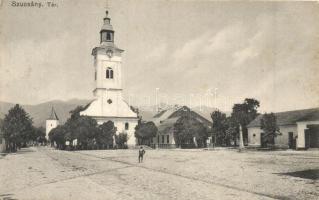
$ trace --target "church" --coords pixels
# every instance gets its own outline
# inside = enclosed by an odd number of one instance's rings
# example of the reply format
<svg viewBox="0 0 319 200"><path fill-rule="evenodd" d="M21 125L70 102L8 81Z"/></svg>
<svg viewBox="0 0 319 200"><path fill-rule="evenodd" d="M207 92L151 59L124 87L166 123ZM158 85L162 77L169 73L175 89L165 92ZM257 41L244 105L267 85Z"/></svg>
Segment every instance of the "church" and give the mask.
<svg viewBox="0 0 319 200"><path fill-rule="evenodd" d="M97 120L98 125L108 121L113 121L114 125L117 129L117 134L122 133L126 133L128 136L127 146L136 146L136 140L134 135L136 124L137 126L138 120L137 113L133 112L130 106L124 100L122 96L122 65L121 67L122 59L122 53L125 51L115 46L114 40L115 32L111 24L111 20L108 16L108 11L106 11L106 16L100 31L100 44L92 49L92 55L94 58L94 77L95 87L93 91L94 99L79 115L90 116Z"/></svg>

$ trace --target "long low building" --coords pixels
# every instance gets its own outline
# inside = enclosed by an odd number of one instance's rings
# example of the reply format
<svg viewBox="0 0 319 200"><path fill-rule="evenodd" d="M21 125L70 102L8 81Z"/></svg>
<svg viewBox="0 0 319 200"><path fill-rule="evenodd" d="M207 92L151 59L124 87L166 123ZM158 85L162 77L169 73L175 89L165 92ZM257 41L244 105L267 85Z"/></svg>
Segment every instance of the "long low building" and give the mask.
<svg viewBox="0 0 319 200"><path fill-rule="evenodd" d="M280 129L280 133L275 139L275 146L283 148L298 149L319 148L319 108L315 108L311 109L299 110L276 113L274 113L276 117L277 123ZM261 120L263 115L260 115L247 126L248 130L248 145L254 147L262 147L266 145L263 139L263 131L261 128Z"/></svg>

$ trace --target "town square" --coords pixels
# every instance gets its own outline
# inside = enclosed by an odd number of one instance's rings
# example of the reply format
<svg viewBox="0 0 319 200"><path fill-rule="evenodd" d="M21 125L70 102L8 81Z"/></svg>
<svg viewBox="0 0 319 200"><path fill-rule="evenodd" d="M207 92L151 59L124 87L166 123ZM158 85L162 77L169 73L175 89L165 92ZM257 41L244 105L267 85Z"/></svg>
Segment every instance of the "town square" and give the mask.
<svg viewBox="0 0 319 200"><path fill-rule="evenodd" d="M318 199L318 175L319 155L318 151L286 151L260 152L250 151L239 153L235 150L197 150L182 149L178 150L146 150L144 163L138 164L136 150L118 150L60 151L42 147L25 149L18 153L0 158L1 170L1 185L0 193L2 199ZM318 169L304 177L296 172L310 169Z"/></svg>
<svg viewBox="0 0 319 200"><path fill-rule="evenodd" d="M220 1L112 0L77 1L69 0L39 1L17 1L1 0L0 5L0 57L0 199L6 200L83 199L272 199L319 199L319 89L318 84L319 4L315 2Z"/></svg>

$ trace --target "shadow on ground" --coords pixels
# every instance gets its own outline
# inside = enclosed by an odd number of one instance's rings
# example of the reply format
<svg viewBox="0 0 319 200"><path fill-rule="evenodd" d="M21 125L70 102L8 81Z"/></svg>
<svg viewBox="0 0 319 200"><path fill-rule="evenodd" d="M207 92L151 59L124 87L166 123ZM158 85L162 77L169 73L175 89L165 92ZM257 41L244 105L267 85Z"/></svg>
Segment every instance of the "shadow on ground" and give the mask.
<svg viewBox="0 0 319 200"><path fill-rule="evenodd" d="M284 173L280 173L280 175L283 175L297 177L307 179L315 180L319 180L319 169L310 169L308 170L299 171Z"/></svg>
<svg viewBox="0 0 319 200"><path fill-rule="evenodd" d="M12 198L12 196L14 194L0 194L0 199L3 200L18 200L14 198Z"/></svg>
<svg viewBox="0 0 319 200"><path fill-rule="evenodd" d="M6 156L10 154L13 155L25 154L33 152L36 152L30 148L20 148L22 149L15 151L17 152L10 152L0 153L0 159L5 157Z"/></svg>

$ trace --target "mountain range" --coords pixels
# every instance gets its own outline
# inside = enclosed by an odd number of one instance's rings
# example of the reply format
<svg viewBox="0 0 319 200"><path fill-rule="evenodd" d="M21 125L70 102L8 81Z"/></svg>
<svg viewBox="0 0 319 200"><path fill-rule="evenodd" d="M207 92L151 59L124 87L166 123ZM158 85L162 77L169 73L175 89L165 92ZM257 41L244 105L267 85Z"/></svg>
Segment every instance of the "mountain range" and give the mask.
<svg viewBox="0 0 319 200"><path fill-rule="evenodd" d="M78 99L72 99L67 101L55 100L42 103L34 105L21 105L31 117L36 127L40 127L41 126L45 127L45 121L50 115L53 106L59 118L60 123L64 123L70 116L70 111L79 106L84 106L92 100ZM156 113L156 106L149 106L145 107L139 107L139 112L143 120L148 120L152 118ZM195 107L191 109L197 112L204 117L209 120L211 120L210 115L215 109L207 106L200 107ZM4 102L0 102L0 118L3 119L8 112L9 109L15 105L14 103Z"/></svg>

